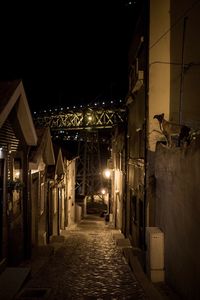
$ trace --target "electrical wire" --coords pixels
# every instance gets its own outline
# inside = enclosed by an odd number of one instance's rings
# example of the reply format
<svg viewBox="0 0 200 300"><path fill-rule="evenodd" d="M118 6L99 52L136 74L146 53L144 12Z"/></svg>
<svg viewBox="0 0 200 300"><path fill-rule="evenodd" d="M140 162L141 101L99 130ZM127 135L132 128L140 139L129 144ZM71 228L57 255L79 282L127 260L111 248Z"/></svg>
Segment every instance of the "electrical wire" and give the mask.
<svg viewBox="0 0 200 300"><path fill-rule="evenodd" d="M158 40L151 45L149 49L151 49L160 42L160 40L166 36L175 26L176 25L187 16L187 15L200 1L200 0L198 0L194 2L189 8L185 10L184 14L179 17L174 24L173 23L171 27L170 25L170 28L161 35L159 39L158 37Z"/></svg>

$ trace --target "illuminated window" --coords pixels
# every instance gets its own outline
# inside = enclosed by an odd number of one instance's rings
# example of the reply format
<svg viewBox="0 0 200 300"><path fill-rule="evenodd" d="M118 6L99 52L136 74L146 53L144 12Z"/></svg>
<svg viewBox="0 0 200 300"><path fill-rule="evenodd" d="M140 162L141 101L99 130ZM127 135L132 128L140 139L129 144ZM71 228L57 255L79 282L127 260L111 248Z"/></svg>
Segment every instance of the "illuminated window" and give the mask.
<svg viewBox="0 0 200 300"><path fill-rule="evenodd" d="M21 179L21 172L22 174L21 170L22 166L21 165L21 159L15 158L14 160L13 175L13 180L17 180Z"/></svg>

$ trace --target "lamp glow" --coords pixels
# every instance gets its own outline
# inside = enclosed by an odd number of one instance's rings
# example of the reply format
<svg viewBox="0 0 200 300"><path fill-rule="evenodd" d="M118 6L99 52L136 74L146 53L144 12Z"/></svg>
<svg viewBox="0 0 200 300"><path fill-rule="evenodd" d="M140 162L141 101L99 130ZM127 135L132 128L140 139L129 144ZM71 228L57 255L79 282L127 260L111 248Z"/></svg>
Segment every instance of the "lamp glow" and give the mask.
<svg viewBox="0 0 200 300"><path fill-rule="evenodd" d="M108 179L109 179L111 175L111 171L108 169L107 168L104 172L104 176Z"/></svg>
<svg viewBox="0 0 200 300"><path fill-rule="evenodd" d="M101 190L102 195L105 195L106 194L106 190L104 189Z"/></svg>

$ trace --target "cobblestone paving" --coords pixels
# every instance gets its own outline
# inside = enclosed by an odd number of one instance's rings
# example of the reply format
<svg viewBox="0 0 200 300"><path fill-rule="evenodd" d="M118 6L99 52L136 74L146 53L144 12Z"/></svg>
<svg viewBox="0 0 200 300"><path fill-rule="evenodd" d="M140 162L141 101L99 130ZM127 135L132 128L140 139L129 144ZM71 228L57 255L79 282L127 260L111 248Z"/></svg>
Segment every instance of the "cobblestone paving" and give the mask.
<svg viewBox="0 0 200 300"><path fill-rule="evenodd" d="M117 248L112 238L111 229L104 225L104 221L85 220L75 229L65 233L65 240L62 245L49 260L31 280L27 283L26 288L51 288L50 293L47 299L70 299L83 300L81 299L114 300L141 299L148 299L145 294L130 268L126 262L122 254L121 249Z"/></svg>

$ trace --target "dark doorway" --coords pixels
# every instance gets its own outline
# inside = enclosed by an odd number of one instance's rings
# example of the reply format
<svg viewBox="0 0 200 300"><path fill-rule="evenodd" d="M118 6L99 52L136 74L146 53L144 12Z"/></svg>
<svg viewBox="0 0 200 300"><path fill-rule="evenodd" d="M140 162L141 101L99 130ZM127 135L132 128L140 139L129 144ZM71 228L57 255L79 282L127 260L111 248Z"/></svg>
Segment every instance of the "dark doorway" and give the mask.
<svg viewBox="0 0 200 300"><path fill-rule="evenodd" d="M144 240L143 239L144 233L143 235L144 231L144 205L142 200L140 198L139 201L139 234L140 248L143 248L144 244Z"/></svg>
<svg viewBox="0 0 200 300"><path fill-rule="evenodd" d="M0 159L0 261L3 257L2 256L3 254L2 253L3 237L3 190L4 174L4 160L2 159Z"/></svg>

